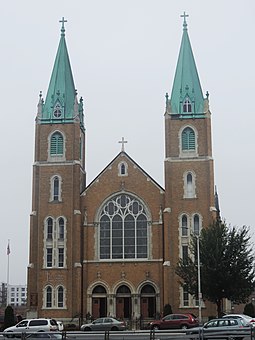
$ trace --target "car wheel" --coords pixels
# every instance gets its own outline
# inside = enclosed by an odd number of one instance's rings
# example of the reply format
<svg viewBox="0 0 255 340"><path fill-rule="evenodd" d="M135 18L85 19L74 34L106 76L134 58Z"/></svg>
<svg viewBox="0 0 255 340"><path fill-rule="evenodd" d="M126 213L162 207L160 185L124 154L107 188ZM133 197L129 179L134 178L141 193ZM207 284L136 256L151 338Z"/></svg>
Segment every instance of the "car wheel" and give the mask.
<svg viewBox="0 0 255 340"><path fill-rule="evenodd" d="M181 324L181 329L188 329L188 326L184 324L182 326Z"/></svg>
<svg viewBox="0 0 255 340"><path fill-rule="evenodd" d="M118 328L115 326L111 328L111 331L118 331Z"/></svg>
<svg viewBox="0 0 255 340"><path fill-rule="evenodd" d="M14 334L10 334L11 333L10 331L8 335L7 333L6 336L8 338L14 338Z"/></svg>
<svg viewBox="0 0 255 340"><path fill-rule="evenodd" d="M91 331L91 328L90 327L86 327L82 330L87 331Z"/></svg>

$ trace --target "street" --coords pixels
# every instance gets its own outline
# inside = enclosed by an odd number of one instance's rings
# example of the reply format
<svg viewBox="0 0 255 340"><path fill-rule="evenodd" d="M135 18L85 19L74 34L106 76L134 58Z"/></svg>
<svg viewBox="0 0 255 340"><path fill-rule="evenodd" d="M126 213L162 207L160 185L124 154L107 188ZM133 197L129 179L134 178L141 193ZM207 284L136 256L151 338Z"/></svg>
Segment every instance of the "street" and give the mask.
<svg viewBox="0 0 255 340"><path fill-rule="evenodd" d="M142 331L137 331L103 332L66 332L66 339L72 340L76 339L77 340L167 340L187 340L198 339L197 336L191 335L187 336L183 330L175 330L161 331L151 332L148 330L144 330ZM234 340L232 339L241 340L241 337L236 337L232 335L225 335L223 339L229 340ZM213 340L214 339L218 340L223 338L223 334L219 336L207 336L206 340L207 339ZM252 336L248 335L242 338L244 340L255 340L254 333ZM9 338L4 337L3 333L0 333L0 339L4 340ZM44 339L42 336L41 340L46 340L50 338L45 337ZM63 333L63 339L65 339L65 333Z"/></svg>

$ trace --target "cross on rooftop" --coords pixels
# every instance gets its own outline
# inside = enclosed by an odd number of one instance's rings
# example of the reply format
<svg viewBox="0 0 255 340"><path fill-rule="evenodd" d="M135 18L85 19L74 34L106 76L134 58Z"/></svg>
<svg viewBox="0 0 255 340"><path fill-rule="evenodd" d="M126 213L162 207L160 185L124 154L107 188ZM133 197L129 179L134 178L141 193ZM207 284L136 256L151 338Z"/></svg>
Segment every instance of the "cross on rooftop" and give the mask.
<svg viewBox="0 0 255 340"><path fill-rule="evenodd" d="M64 18L63 16L61 20L58 21L61 23L62 23L61 31L63 35L65 31L65 29L64 24L68 21L64 19Z"/></svg>
<svg viewBox="0 0 255 340"><path fill-rule="evenodd" d="M117 142L122 144L121 151L124 152L125 151L124 148L124 144L129 143L123 139L125 138L123 136L121 141L119 141Z"/></svg>
<svg viewBox="0 0 255 340"><path fill-rule="evenodd" d="M184 18L183 21L184 19L183 23L183 27L186 28L187 26L186 18L190 16L187 14L186 14L185 10L184 13L181 15L179 16Z"/></svg>

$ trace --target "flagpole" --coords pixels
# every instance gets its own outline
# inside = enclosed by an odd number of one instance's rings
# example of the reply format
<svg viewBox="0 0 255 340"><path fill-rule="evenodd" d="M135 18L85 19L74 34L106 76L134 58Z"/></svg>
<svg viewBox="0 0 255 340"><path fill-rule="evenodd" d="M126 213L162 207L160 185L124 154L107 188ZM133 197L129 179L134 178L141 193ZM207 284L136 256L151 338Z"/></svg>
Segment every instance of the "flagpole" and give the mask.
<svg viewBox="0 0 255 340"><path fill-rule="evenodd" d="M7 284L6 299L6 306L8 306L9 294L9 266L10 262L9 264L10 247L10 239L8 239L7 252Z"/></svg>

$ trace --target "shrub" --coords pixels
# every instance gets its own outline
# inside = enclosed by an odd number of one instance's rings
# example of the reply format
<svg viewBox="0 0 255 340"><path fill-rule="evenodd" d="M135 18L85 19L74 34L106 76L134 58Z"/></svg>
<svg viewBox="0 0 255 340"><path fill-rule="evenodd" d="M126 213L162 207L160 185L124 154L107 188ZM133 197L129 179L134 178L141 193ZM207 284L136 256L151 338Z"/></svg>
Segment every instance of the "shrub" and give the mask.
<svg viewBox="0 0 255 340"><path fill-rule="evenodd" d="M169 314L172 314L172 309L170 304L166 304L164 307L163 312L163 316L165 316Z"/></svg>
<svg viewBox="0 0 255 340"><path fill-rule="evenodd" d="M11 326L15 325L15 321L14 312L13 308L11 306L7 306L5 310L4 321L4 329Z"/></svg>
<svg viewBox="0 0 255 340"><path fill-rule="evenodd" d="M244 312L243 313L249 316L254 317L255 317L255 312L254 307L252 303L247 303L249 304L246 304L244 308Z"/></svg>

